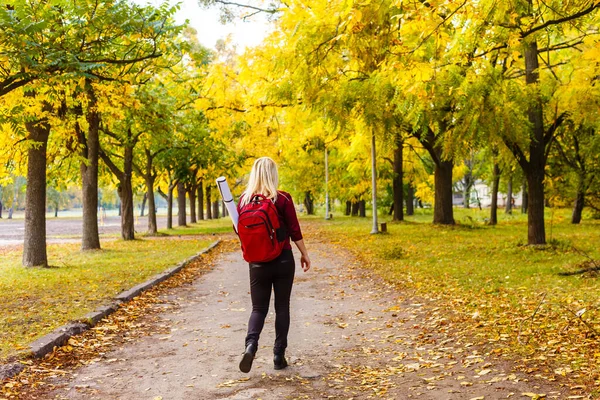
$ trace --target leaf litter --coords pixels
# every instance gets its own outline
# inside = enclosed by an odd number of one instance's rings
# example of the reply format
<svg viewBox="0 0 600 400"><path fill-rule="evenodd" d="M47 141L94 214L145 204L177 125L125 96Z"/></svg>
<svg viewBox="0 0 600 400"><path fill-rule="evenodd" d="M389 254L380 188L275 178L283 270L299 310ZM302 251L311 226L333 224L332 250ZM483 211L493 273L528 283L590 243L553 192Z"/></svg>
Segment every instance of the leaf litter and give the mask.
<svg viewBox="0 0 600 400"><path fill-rule="evenodd" d="M99 362L109 363L119 361L115 359L107 359L106 355L112 348L152 334L168 334L172 330L166 325L152 323L158 321L157 314L172 306L159 298L160 294L172 288L188 285L200 276L212 269L214 261L219 254L237 248L233 241L223 241L209 253L204 254L173 276L141 294L129 302L120 305L118 310L101 321L95 326L79 335L70 338L66 346L58 347L41 359L26 359L19 361L26 366L21 373L1 383L0 399L44 399L46 394L63 385L58 379L72 374L78 367Z"/></svg>
<svg viewBox="0 0 600 400"><path fill-rule="evenodd" d="M445 304L446 298L417 296L390 283L385 282L370 273L368 261L355 259L338 247L337 252L348 262L343 275L328 277L336 298L344 298L350 289L364 294L365 299L382 302L377 316L363 309L354 310L345 320L332 320L332 327L344 331L346 336L362 343L342 351L336 355L336 365L330 373L320 379L319 384L300 378L291 381L298 387L295 399L315 398L315 394L330 398L398 398L399 393L415 398L435 392L458 393L460 398L496 398L478 393L468 397L463 391L486 386L485 392L493 392L500 383L514 388L507 397L532 394L531 398L591 398L584 395L589 386L572 384L566 379L556 384L557 377L542 374L538 364L526 362L532 359L518 358L511 351L510 335L498 332L492 339L478 329L490 327L490 323L460 312L463 301L459 297L455 303ZM140 313L151 313L156 300L151 291L146 295L140 296L141 304L129 310L125 307L94 330L98 335L88 339L83 334L80 342L70 343L71 351L57 350L36 365L37 372L30 366L26 384L17 377L2 388L5 398L17 398L17 393L35 393L40 388L51 389L58 370L66 369L100 360L109 348L119 341L133 340L138 335L143 335L145 325L133 327ZM339 279L349 283L345 290L334 290ZM537 391L531 392L518 390L523 383ZM507 366L517 361L517 367L506 373ZM236 385L242 382L225 381L223 385ZM282 378L269 376L265 378L274 381ZM549 390L540 390L545 384L547 380ZM79 354L81 346L87 350ZM569 390L571 397L563 397ZM30 373L38 374L31 380ZM574 374L565 373L570 379Z"/></svg>

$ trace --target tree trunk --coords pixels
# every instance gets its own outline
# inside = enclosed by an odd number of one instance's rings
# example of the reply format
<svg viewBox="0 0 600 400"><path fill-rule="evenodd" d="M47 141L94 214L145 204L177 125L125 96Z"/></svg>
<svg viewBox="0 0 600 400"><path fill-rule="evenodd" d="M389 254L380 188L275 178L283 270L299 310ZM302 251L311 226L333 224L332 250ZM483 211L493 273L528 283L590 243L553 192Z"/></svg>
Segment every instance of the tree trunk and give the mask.
<svg viewBox="0 0 600 400"><path fill-rule="evenodd" d="M453 160L445 160L436 164L434 175L435 183L435 193L434 216L433 223L451 225L455 223L453 216L452 191L452 176Z"/></svg>
<svg viewBox="0 0 600 400"><path fill-rule="evenodd" d="M3 205L1 201L0 202L0 219L2 219L2 217Z"/></svg>
<svg viewBox="0 0 600 400"><path fill-rule="evenodd" d="M329 171L328 154L328 150L326 146L324 150L325 160L325 220L329 220L331 215L330 213L330 209L329 186Z"/></svg>
<svg viewBox="0 0 600 400"><path fill-rule="evenodd" d="M126 141L122 142L121 146L123 149L123 167L121 170L105 152L99 149L99 154L105 164L117 178L119 180L118 191L121 203L120 209L121 221L121 237L126 241L135 239L135 228L134 203L132 182L133 164L133 154L139 135L134 135L130 127L126 131L127 136Z"/></svg>
<svg viewBox="0 0 600 400"><path fill-rule="evenodd" d="M186 226L186 191L183 182L179 182L177 185L178 207L178 226Z"/></svg>
<svg viewBox="0 0 600 400"><path fill-rule="evenodd" d="M26 267L47 267L46 232L46 159L47 145L51 128L46 118L41 120L25 123L28 134L28 140L32 140L36 145L29 148L27 152L28 159L27 166L27 183L26 190L24 240L22 265ZM42 109L46 112L51 111L51 105L45 102Z"/></svg>
<svg viewBox="0 0 600 400"><path fill-rule="evenodd" d="M522 214L526 214L528 211L528 195L527 182L526 177L523 181L522 188L522 201L521 210Z"/></svg>
<svg viewBox="0 0 600 400"><path fill-rule="evenodd" d="M145 154L145 171L137 170L144 178L146 186L146 191L144 195L144 200L143 205L148 202L148 218L147 223L148 229L147 233L152 235L157 233L156 200L154 190L154 186L156 178L156 174L154 173L153 162L155 155L147 148L144 150ZM141 215L143 216L144 212L144 208L142 205L142 210Z"/></svg>
<svg viewBox="0 0 600 400"><path fill-rule="evenodd" d="M306 211L307 215L314 215L314 199L313 199L311 191L306 191L305 194L304 201L303 201Z"/></svg>
<svg viewBox="0 0 600 400"><path fill-rule="evenodd" d="M351 216L358 216L359 212L360 204L358 201L353 201L352 204Z"/></svg>
<svg viewBox="0 0 600 400"><path fill-rule="evenodd" d="M219 217L219 201L214 201L212 205L213 209L212 211L212 215L213 219L218 219Z"/></svg>
<svg viewBox="0 0 600 400"><path fill-rule="evenodd" d="M204 195L203 182L204 181L200 180L198 185L197 192L197 199L198 203L197 207L198 213L198 220L202 221L203 219L204 221Z"/></svg>
<svg viewBox="0 0 600 400"><path fill-rule="evenodd" d="M406 210L406 215L410 216L414 215L414 187L410 183L407 188Z"/></svg>
<svg viewBox="0 0 600 400"><path fill-rule="evenodd" d="M498 196L500 176L500 169L498 164L494 162L493 171L492 192L491 197L491 201L490 216L489 225L497 225L497 210Z"/></svg>
<svg viewBox="0 0 600 400"><path fill-rule="evenodd" d="M148 196L147 192L145 193L144 194L142 204L141 203L140 217L143 217L145 213L145 208Z"/></svg>
<svg viewBox="0 0 600 400"><path fill-rule="evenodd" d="M524 168L528 183L529 194L528 215L528 244L533 245L542 244L546 243L545 233L544 210L544 192L545 154L545 148L543 106L539 97L532 101L528 111L528 116L533 130L529 147L529 161L526 169ZM537 42L534 40L525 44L525 49L526 83L529 85L536 85L539 81L539 64Z"/></svg>
<svg viewBox="0 0 600 400"><path fill-rule="evenodd" d="M170 184L168 188L167 203L167 229L173 229L173 197L174 185Z"/></svg>
<svg viewBox="0 0 600 400"><path fill-rule="evenodd" d="M445 160L442 158L443 150L433 131L429 127L427 133L424 137L420 134L416 134L417 139L420 141L431 156L435 163L434 178L434 189L435 190L433 224L438 224L453 225L455 222L453 216L453 206L452 175L453 159ZM446 122L442 122L440 127L442 132L446 130ZM418 204L421 205L420 199Z"/></svg>
<svg viewBox="0 0 600 400"><path fill-rule="evenodd" d="M366 217L366 201L364 200L362 200L358 202L359 206L359 216L362 217Z"/></svg>
<svg viewBox="0 0 600 400"><path fill-rule="evenodd" d="M196 211L196 188L192 186L188 192L189 199L190 203L190 221L191 223L195 223L197 222Z"/></svg>
<svg viewBox="0 0 600 400"><path fill-rule="evenodd" d="M546 244L544 217L544 186L543 182L544 178L544 170L540 171L535 171L538 173L531 173L527 176L529 197L528 212L528 244L533 245L542 244Z"/></svg>
<svg viewBox="0 0 600 400"><path fill-rule="evenodd" d="M121 200L121 235L124 240L135 240L134 215L134 206L133 197L132 178L133 148L127 145L124 149L124 162L122 174L119 178L119 188L118 192Z"/></svg>
<svg viewBox="0 0 600 400"><path fill-rule="evenodd" d="M465 164L467 167L467 171L465 175L462 180L463 184L463 208L470 209L470 195L473 184L473 176L472 171L473 161L469 160L465 160Z"/></svg>
<svg viewBox="0 0 600 400"><path fill-rule="evenodd" d="M512 207L513 195L512 184L513 178L512 180L512 175L509 175L507 185L507 192L505 209L505 213L508 214L512 214Z"/></svg>
<svg viewBox="0 0 600 400"><path fill-rule="evenodd" d="M227 217L228 215L226 206L224 201L221 201L221 205L222 215L223 217Z"/></svg>
<svg viewBox="0 0 600 400"><path fill-rule="evenodd" d="M379 233L378 221L377 200L377 179L376 156L376 143L375 134L373 131L371 134L371 174L372 180L371 184L372 198L372 227L371 234L375 234Z"/></svg>
<svg viewBox="0 0 600 400"><path fill-rule="evenodd" d="M147 188L148 210L148 233L152 235L157 233L157 228L156 205L154 191L154 185L155 177L151 174L145 178Z"/></svg>
<svg viewBox="0 0 600 400"><path fill-rule="evenodd" d="M394 150L393 175L393 221L400 221L404 220L403 205L404 201L403 196L403 141L398 133L396 136L396 146Z"/></svg>
<svg viewBox="0 0 600 400"><path fill-rule="evenodd" d="M86 89L89 101L86 119L88 124L87 135L87 139L81 130L78 131L79 143L83 146L81 154L83 159L80 165L80 171L82 178L82 239L81 250L96 250L101 248L100 244L98 228L98 177L99 155L99 137L100 115L97 110L97 98L89 80L86 84Z"/></svg>
<svg viewBox="0 0 600 400"><path fill-rule="evenodd" d="M463 186L464 184L463 193L463 207L466 209L470 209L470 191L471 193L470 177L466 176L463 180Z"/></svg>
<svg viewBox="0 0 600 400"><path fill-rule="evenodd" d="M578 175L578 181L576 197L573 208L572 215L571 224L580 224L582 217L582 212L584 208L585 202L585 194L586 190L585 181L585 173L581 171Z"/></svg>
<svg viewBox="0 0 600 400"><path fill-rule="evenodd" d="M56 219L58 216L59 206L57 205L55 205L54 216Z"/></svg>
<svg viewBox="0 0 600 400"><path fill-rule="evenodd" d="M206 194L206 203L207 219L212 219L212 206L211 193L211 189L210 185L207 185L205 190Z"/></svg>
<svg viewBox="0 0 600 400"><path fill-rule="evenodd" d="M346 206L344 215L349 216L351 213L352 202L350 201L346 201Z"/></svg>

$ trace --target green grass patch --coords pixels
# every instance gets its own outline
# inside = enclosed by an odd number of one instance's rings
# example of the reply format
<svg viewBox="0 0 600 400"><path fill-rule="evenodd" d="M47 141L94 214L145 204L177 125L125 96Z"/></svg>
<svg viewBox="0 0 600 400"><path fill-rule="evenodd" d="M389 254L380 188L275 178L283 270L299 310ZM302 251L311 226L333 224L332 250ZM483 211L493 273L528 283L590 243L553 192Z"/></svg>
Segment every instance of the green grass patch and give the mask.
<svg viewBox="0 0 600 400"><path fill-rule="evenodd" d="M78 319L103 304L120 292L140 283L206 248L214 239L210 237L173 237L174 230L168 237L146 238L126 242L121 240L104 241L100 251L80 252L80 244L48 245L48 259L53 268L29 269L21 266L22 250L3 251L0 261L0 358L5 358L24 348L35 339L70 321ZM192 227L187 233L191 235L207 232L214 223L210 223L201 228Z"/></svg>
<svg viewBox="0 0 600 400"><path fill-rule="evenodd" d="M372 218L336 217L330 221L319 220L317 229L324 230L334 241L356 253L368 268L415 295L430 298L448 308L461 329L472 329L474 337L479 337L487 346L498 346L500 354L504 351L516 354L542 354L575 370L600 370L600 347L596 335L600 330L600 283L592 268L600 264L600 221L587 219L578 225L570 225L570 210L546 210L546 230L548 246L527 246L527 218L517 210L511 216L499 211L499 225L486 226L489 211L455 209L456 226L432 225L432 210L417 210L417 215L406 218L406 222L390 222L386 215L380 222L388 222L388 234L370 235Z"/></svg>

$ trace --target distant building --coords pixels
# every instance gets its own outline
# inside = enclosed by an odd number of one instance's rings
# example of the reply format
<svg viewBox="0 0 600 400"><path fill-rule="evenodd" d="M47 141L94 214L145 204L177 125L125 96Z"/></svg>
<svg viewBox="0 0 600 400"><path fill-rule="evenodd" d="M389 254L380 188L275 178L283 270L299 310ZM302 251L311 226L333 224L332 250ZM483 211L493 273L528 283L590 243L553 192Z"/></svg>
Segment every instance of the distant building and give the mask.
<svg viewBox="0 0 600 400"><path fill-rule="evenodd" d="M492 189L484 181L478 180L471 189L470 194L470 200L469 202L471 207L477 207L481 206L482 208L491 206L491 195ZM453 205L458 206L464 206L464 195L462 191L453 191ZM519 192L513 192L513 207L521 207L522 201L522 194L520 190ZM498 207L505 207L507 199L507 193L498 192Z"/></svg>

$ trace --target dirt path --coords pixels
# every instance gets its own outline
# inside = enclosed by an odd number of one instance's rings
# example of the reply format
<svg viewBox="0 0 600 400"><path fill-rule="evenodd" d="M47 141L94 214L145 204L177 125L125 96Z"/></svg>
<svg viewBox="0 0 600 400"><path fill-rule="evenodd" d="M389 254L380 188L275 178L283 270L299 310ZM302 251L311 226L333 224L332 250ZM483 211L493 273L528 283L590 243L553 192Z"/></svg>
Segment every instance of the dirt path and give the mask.
<svg viewBox="0 0 600 400"><path fill-rule="evenodd" d="M256 359L250 374L243 374L238 369L249 313L251 309L247 267L238 252L221 255L214 269L190 285L170 290L162 299L164 311L151 321L161 332L138 339L112 351L96 362L73 371L69 379L57 382L60 386L47 398L68 399L313 399L321 398L350 399L382 398L389 399L469 399L532 398L534 394L544 394L549 398L568 398L546 382L511 371L511 365L485 355L446 326L444 316L429 305L398 297L398 291L369 278L347 254L335 252L326 244L310 243L314 269L304 275L298 266L292 301L292 324L289 341L288 356L291 366L282 372L273 370L271 347L274 339L273 314L267 320Z"/></svg>

